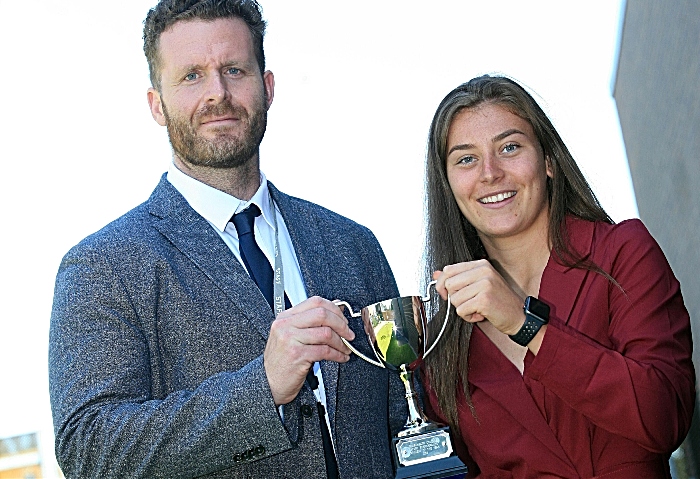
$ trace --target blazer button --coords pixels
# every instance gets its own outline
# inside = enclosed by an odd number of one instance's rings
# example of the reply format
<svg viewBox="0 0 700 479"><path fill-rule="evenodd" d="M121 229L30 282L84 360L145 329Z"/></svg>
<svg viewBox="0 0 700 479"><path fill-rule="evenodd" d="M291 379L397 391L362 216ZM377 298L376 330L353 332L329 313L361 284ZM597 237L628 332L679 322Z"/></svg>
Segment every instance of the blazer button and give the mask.
<svg viewBox="0 0 700 479"><path fill-rule="evenodd" d="M301 406L301 412L304 417L308 418L312 417L313 413L311 406L305 404Z"/></svg>

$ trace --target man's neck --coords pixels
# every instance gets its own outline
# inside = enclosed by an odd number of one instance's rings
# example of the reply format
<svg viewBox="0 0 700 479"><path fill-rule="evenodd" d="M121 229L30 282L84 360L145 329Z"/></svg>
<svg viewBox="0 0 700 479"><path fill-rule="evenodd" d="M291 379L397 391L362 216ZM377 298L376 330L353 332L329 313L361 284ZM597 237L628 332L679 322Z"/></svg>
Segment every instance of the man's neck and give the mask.
<svg viewBox="0 0 700 479"><path fill-rule="evenodd" d="M241 166L234 168L217 168L194 165L184 161L176 155L174 157L174 164L178 169L187 175L210 186L242 200L247 201L254 195L260 185L260 178L259 161L257 157L251 159Z"/></svg>

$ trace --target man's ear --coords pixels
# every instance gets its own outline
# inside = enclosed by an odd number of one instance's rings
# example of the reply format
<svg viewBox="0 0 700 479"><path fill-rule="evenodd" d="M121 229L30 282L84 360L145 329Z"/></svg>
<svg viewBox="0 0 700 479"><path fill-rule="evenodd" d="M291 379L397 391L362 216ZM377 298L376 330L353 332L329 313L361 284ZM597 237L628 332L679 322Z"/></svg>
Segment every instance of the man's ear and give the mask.
<svg viewBox="0 0 700 479"><path fill-rule="evenodd" d="M274 95L274 84L275 86L274 76L272 72L268 70L264 72L263 77L263 81L265 92L265 98L268 111L273 101Z"/></svg>
<svg viewBox="0 0 700 479"><path fill-rule="evenodd" d="M162 126L166 126L166 121L160 94L155 88L152 87L148 89L147 95L149 106L152 116L157 123Z"/></svg>

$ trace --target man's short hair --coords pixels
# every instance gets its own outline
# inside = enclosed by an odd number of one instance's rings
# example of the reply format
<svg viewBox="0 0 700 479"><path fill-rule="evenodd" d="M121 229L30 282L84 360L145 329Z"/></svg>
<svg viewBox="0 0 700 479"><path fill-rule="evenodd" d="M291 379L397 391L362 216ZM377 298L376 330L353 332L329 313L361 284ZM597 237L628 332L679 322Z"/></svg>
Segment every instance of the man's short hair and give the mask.
<svg viewBox="0 0 700 479"><path fill-rule="evenodd" d="M251 34L256 58L261 74L265 72L265 61L263 45L266 23L262 17L262 9L256 0L160 0L158 4L150 10L144 22L143 38L144 42L144 50L149 67L151 85L159 91L161 87L160 74L159 42L161 34L176 23L182 21L197 20L213 20L223 18L240 18L245 21Z"/></svg>

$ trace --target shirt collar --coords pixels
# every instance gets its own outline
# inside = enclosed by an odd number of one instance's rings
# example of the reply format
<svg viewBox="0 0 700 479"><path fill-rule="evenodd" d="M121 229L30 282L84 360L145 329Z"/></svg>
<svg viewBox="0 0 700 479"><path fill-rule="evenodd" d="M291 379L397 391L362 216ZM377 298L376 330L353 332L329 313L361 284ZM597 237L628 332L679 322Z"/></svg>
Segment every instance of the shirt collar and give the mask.
<svg viewBox="0 0 700 479"><path fill-rule="evenodd" d="M265 175L260 171L260 185L251 199L247 202L219 190L188 176L171 163L168 170L167 179L183 196L194 210L221 232L225 229L232 216L248 207L252 203L259 207L266 222L273 228L273 212L270 208L269 191Z"/></svg>

